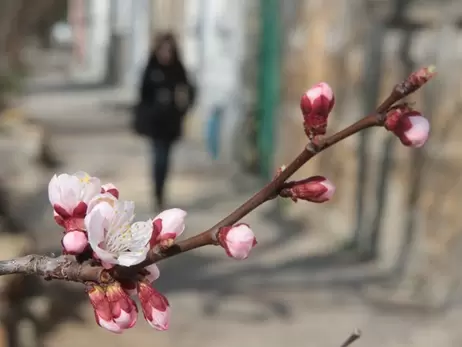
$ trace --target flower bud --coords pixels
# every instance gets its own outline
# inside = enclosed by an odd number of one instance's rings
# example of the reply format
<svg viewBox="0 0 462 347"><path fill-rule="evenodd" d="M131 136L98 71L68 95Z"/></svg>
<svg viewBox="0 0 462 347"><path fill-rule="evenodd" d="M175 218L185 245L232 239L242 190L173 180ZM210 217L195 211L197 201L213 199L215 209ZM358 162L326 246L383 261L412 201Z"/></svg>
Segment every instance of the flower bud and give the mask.
<svg viewBox="0 0 462 347"><path fill-rule="evenodd" d="M109 285L106 289L106 295L110 304L112 314L112 318L115 323L122 329L128 329L133 327L136 323L138 314L138 310L136 305L134 301L129 297L120 284L116 282L116 283Z"/></svg>
<svg viewBox="0 0 462 347"><path fill-rule="evenodd" d="M310 139L317 135L322 135L326 134L328 117L335 103L335 98L331 88L326 82L322 82L315 85L302 95L300 105L304 120L304 128L305 132Z"/></svg>
<svg viewBox="0 0 462 347"><path fill-rule="evenodd" d="M281 189L280 195L281 197L290 198L295 202L299 199L312 202L318 203L322 203L331 199L335 192L335 187L331 181L326 178L322 176L314 176L300 181L288 182L282 190Z"/></svg>
<svg viewBox="0 0 462 347"><path fill-rule="evenodd" d="M400 91L405 95L412 93L421 87L426 83L433 77L435 76L436 72L436 67L432 65L427 67L422 68L412 73L402 84L398 85L401 89Z"/></svg>
<svg viewBox="0 0 462 347"><path fill-rule="evenodd" d="M104 193L108 193L112 195L117 199L119 198L119 191L116 186L111 183L106 184L102 185L101 189L101 193L104 194Z"/></svg>
<svg viewBox="0 0 462 347"><path fill-rule="evenodd" d="M248 225L244 224L237 224L233 226L221 228L218 234L218 240L220 244L226 251L227 255L235 259L243 260L247 258L252 248L256 246L257 243L256 238L253 232Z"/></svg>
<svg viewBox="0 0 462 347"><path fill-rule="evenodd" d="M123 329L113 320L113 316L111 308L110 303L106 295L105 291L103 287L96 285L88 286L86 290L94 310L95 318L98 325L114 333L122 333Z"/></svg>
<svg viewBox="0 0 462 347"><path fill-rule="evenodd" d="M88 244L88 240L86 235L84 232L75 230L68 232L63 236L62 240L62 244L64 251L68 254L77 255L82 253L86 248Z"/></svg>
<svg viewBox="0 0 462 347"><path fill-rule="evenodd" d="M407 107L398 107L391 110L387 115L385 126L386 129L393 132L400 140L403 145L410 147L419 148L423 146L429 137L430 125L427 119L420 113Z"/></svg>
<svg viewBox="0 0 462 347"><path fill-rule="evenodd" d="M138 285L138 294L144 317L149 324L155 329L163 331L168 329L169 325L170 317L170 310L169 303L166 297L153 288L147 283L139 282Z"/></svg>
<svg viewBox="0 0 462 347"><path fill-rule="evenodd" d="M150 243L151 247L163 242L171 240L175 240L178 236L182 234L185 228L185 218L187 214L186 212L182 210L177 208L173 208L162 212L153 220L153 230L151 239Z"/></svg>

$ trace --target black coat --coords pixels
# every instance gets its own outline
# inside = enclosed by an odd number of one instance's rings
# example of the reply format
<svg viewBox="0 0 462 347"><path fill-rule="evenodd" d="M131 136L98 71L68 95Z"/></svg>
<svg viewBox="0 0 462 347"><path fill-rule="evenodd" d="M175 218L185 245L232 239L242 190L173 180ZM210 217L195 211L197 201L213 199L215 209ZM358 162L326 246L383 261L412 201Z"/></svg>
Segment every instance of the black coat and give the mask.
<svg viewBox="0 0 462 347"><path fill-rule="evenodd" d="M179 61L169 66L160 65L155 56L151 56L143 75L140 91L140 99L135 111L135 129L139 134L156 139L161 139L169 141L176 141L182 134L183 122L185 115L193 103L195 98L195 89L189 80L184 67ZM188 89L189 97L189 102L181 108L175 101L175 92L179 86L183 86Z"/></svg>

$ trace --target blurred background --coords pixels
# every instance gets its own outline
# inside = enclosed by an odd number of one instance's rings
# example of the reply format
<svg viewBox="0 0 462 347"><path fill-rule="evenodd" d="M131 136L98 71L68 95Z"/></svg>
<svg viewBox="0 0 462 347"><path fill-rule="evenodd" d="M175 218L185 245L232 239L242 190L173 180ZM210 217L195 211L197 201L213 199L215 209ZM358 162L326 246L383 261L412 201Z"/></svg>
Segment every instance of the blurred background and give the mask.
<svg viewBox="0 0 462 347"><path fill-rule="evenodd" d="M203 248L160 263L161 276L156 286L168 296L174 314L169 332L154 332L140 317L138 326L118 337L96 326L91 308L81 286L14 276L0 277L1 347L49 346L76 347L96 343L100 346L125 346L129 343L162 346L339 346L353 329L360 328L364 335L356 346L458 346L462 345L460 295L461 225L457 218L461 202L459 133L462 129L457 118L461 111L462 2L447 0L30 0L2 0L0 4L0 258L5 259L28 253L60 253L60 232L48 203L47 184L53 173L83 170L117 186L123 199L136 201L139 220L151 216L150 149L145 140L134 133L131 127L132 109L138 100L139 86L155 34L168 29L177 35L185 67L198 89L197 101L186 120L184 137L174 150L172 176L168 184L169 204L189 211L186 236L205 230L260 188L280 165L289 163L306 143L298 101L304 91L319 80L329 82L336 94L336 106L328 124L330 133L373 111L395 84L421 65L437 64L438 77L410 99L433 123L429 143L418 151L402 147L396 138L381 129L371 129L323 153L295 175L300 178L315 174L325 175L338 186L334 200L322 205L278 201L267 204L246 218L258 236L259 245L245 263L228 259L220 248Z"/></svg>

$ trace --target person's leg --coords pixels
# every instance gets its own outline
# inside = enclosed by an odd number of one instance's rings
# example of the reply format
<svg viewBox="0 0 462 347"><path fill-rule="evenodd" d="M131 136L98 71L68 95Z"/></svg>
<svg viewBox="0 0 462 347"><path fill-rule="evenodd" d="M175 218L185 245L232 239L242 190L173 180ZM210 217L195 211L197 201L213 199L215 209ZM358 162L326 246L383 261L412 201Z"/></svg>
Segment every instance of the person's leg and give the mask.
<svg viewBox="0 0 462 347"><path fill-rule="evenodd" d="M163 209L165 201L165 186L167 179L169 170L170 152L172 144L170 141L160 140L154 140L154 146L155 158L154 165L155 201L158 209Z"/></svg>

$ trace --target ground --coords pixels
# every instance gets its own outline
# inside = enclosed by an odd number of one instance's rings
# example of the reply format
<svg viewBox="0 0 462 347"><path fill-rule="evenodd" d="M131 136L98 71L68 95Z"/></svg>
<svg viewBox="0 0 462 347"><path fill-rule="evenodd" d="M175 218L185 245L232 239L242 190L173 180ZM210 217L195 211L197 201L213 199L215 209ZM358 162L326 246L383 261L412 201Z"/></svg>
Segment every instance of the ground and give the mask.
<svg viewBox="0 0 462 347"><path fill-rule="evenodd" d="M120 336L109 333L95 325L92 311L80 285L69 284L65 291L57 290L55 299L60 300L60 313L55 316L59 322L46 337L48 347L79 347L96 343L101 347L136 345L221 347L242 346L308 346L325 347L338 346L356 328L363 330L363 336L356 346L398 347L403 346L460 346L462 342L459 326L461 314L456 308L443 316L435 312L392 309L371 303L367 294L370 284L382 278L368 267L353 265L348 257L329 254L329 244L320 231L311 230L309 226L286 220L279 214L276 204L269 204L246 218L258 236L259 244L247 262L228 259L221 248L215 247L203 248L160 263L161 277L155 285L169 297L173 313L170 330L166 332L153 331L140 317L137 327ZM52 131L55 148L64 161L63 173L84 170L118 186L122 197L137 202L138 219L150 217L149 145L129 131L127 113L115 105L126 96L123 91L99 88L75 90L71 88L48 88L44 86L33 90L23 101L23 106L33 118L46 122ZM258 189L258 181L239 173L237 169L213 162L199 142L187 138L175 148L173 178L169 185L170 203L188 211L186 237L208 228ZM47 205L46 185L51 173L44 173L36 185L35 206L30 214L41 251L51 251L59 248L60 230L53 222L51 209Z"/></svg>

